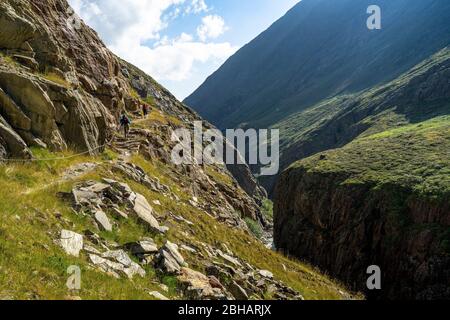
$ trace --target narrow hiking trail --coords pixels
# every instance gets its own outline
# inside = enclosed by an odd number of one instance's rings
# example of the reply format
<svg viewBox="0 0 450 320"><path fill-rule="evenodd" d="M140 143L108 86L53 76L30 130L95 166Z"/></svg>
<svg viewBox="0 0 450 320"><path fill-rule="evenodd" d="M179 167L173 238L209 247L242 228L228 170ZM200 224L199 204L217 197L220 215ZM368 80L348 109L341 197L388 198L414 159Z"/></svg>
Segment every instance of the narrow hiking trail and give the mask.
<svg viewBox="0 0 450 320"><path fill-rule="evenodd" d="M117 159L78 163L70 167L63 172L60 179L53 180L52 182L38 186L40 187L29 188L22 192L23 195L27 195L36 192L41 191L53 186L70 181L74 180L80 177L93 172L101 165L107 162L113 164L120 162L127 162L134 154L138 154L141 146L145 141L134 132L132 127L130 127L130 131L127 138L125 138L120 129L113 133L113 137L111 141L105 145L105 148L109 146L113 151L118 153ZM141 123L148 119L133 119L133 123Z"/></svg>

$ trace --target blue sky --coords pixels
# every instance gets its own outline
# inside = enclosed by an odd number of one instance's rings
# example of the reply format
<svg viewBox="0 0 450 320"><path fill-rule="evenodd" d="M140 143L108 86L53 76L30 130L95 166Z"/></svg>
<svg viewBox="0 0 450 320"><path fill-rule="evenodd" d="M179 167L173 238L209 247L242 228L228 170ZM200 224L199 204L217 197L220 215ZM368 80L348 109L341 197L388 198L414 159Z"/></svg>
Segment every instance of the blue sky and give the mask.
<svg viewBox="0 0 450 320"><path fill-rule="evenodd" d="M109 48L123 58L143 69L172 92L181 100L191 93L233 53L268 27L300 0L68 0L84 21L96 30Z"/></svg>

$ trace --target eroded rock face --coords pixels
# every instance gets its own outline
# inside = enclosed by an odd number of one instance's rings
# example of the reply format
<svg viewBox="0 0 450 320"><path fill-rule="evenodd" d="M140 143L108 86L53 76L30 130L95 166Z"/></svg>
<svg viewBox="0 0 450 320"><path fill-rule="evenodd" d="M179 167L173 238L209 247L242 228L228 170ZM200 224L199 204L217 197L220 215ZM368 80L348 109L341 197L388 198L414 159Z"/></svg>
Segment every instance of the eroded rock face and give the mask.
<svg viewBox="0 0 450 320"><path fill-rule="evenodd" d="M0 2L0 19L1 23L0 40L1 53L9 56L16 61L15 65L4 58L0 58L0 113L12 128L24 141L28 146L37 144L38 139L54 150L65 150L69 144L83 151L91 149L93 154L106 142L109 131L115 122L115 116L124 105L123 98L127 88L126 81L119 72L119 61L103 44L94 31L81 22L78 28L73 28L68 23L71 12L66 1L8 0ZM9 156L21 156L11 143L6 143L4 147Z"/></svg>
<svg viewBox="0 0 450 320"><path fill-rule="evenodd" d="M2 143L2 147L3 152L0 152L0 156L2 153L6 155L8 151L13 156L26 159L31 157L31 152L28 148L25 142L8 124L0 115L0 138Z"/></svg>
<svg viewBox="0 0 450 320"><path fill-rule="evenodd" d="M346 185L342 183L347 178L338 174L322 174L308 171L303 168L291 168L283 174L276 189L274 212L274 238L277 249L307 261L325 270L332 276L342 280L353 289L367 293L369 298L410 299L448 299L450 295L450 258L445 244L449 234L438 230L450 226L450 207L448 202L441 203L419 199L410 191L395 185L374 190L369 184L355 185ZM382 290L368 291L366 284L368 277L367 268L372 265L380 266L382 274Z"/></svg>

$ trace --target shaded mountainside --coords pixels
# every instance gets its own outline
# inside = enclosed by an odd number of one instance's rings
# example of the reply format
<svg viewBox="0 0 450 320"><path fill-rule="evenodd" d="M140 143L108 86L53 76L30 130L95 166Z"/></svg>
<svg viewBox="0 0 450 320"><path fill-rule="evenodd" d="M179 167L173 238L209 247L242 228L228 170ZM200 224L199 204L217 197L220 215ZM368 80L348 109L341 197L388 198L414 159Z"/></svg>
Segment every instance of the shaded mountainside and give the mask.
<svg viewBox="0 0 450 320"><path fill-rule="evenodd" d="M450 237L450 210L449 203L450 181L449 127L450 51L446 48L390 83L358 94L337 97L323 102L303 113L298 114L280 125L285 132L284 151L285 166L290 160L306 158L292 165L281 175L275 190L275 240L277 247L319 266L358 290L365 290L366 268L373 264L381 266L384 277L382 292L368 293L378 298L449 298L448 277L450 270L448 244Z"/></svg>
<svg viewBox="0 0 450 320"><path fill-rule="evenodd" d="M67 23L71 12L66 1L46 0L9 0L0 2L0 189L9 191L0 193L0 299L344 299L353 297L337 284L306 265L290 260L266 247L261 239L271 224L271 211L260 205L264 192L250 175L247 165L228 169L220 165L173 165L170 155L175 142L170 135L174 129L192 126L192 121L201 119L196 113L187 108L151 78L135 67L116 57L105 47L94 31L80 21L78 27ZM125 108L133 120L129 138L117 134L117 115ZM66 286L70 266L77 266L81 272L81 288ZM143 103L151 104L152 112L145 120L139 117L139 105ZM236 179L229 173L236 169Z"/></svg>
<svg viewBox="0 0 450 320"><path fill-rule="evenodd" d="M384 0L371 1L367 0L303 0L272 26L236 53L216 72L207 79L185 102L208 120L222 129L238 127L267 127L323 100L340 94L357 92L394 79L450 43L450 3L445 0L428 0L420 1L398 0L394 1ZM382 30L368 30L366 23L368 5L379 5L382 10Z"/></svg>
<svg viewBox="0 0 450 320"><path fill-rule="evenodd" d="M399 77L385 85L373 88L357 94L338 96L321 102L305 111L298 113L272 127L280 129L281 140L280 145L281 150L280 163L281 168L286 168L295 161L325 150L342 147L360 135L376 132L384 129L422 121L441 115L449 114L449 88L448 79L450 75L450 50L445 48ZM271 194L277 177L268 177L260 180L263 184Z"/></svg>

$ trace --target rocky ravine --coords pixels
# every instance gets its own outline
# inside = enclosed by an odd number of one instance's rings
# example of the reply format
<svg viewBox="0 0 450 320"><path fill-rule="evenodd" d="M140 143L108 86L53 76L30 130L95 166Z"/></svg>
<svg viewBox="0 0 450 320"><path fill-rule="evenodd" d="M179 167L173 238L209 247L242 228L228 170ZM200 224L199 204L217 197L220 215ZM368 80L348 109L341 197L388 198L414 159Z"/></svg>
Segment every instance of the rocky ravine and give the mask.
<svg viewBox="0 0 450 320"><path fill-rule="evenodd" d="M450 229L450 166L450 108L448 103L450 78L450 50L444 49L396 80L381 87L350 97L343 108L332 109L333 103L340 103L340 99L331 100L317 108L329 109L331 116L324 124L302 134L300 142L292 147L306 158L293 164L283 172L275 188L274 211L274 237L277 248L310 262L345 282L353 288L367 293L370 298L411 299L449 299L450 257L449 253ZM383 278L381 291L368 291L366 285L367 276L366 271L370 265L379 265Z"/></svg>
<svg viewBox="0 0 450 320"><path fill-rule="evenodd" d="M354 289L366 293L368 298L385 299L446 299L450 296L449 285L450 260L442 244L450 234L439 231L440 226L449 226L448 216L450 209L449 205L425 202L412 196L409 190L395 187L374 190L371 185L339 185L346 180L345 176L307 172L305 169L286 170L281 178L276 191L277 197L275 209L275 244L280 250L306 260L337 277ZM372 265L378 265L382 271L382 291L367 291L366 282L368 278L367 268ZM406 216L418 226L416 230L405 227L392 216L397 209L396 205L401 206L400 214ZM438 228L433 230L433 224Z"/></svg>

